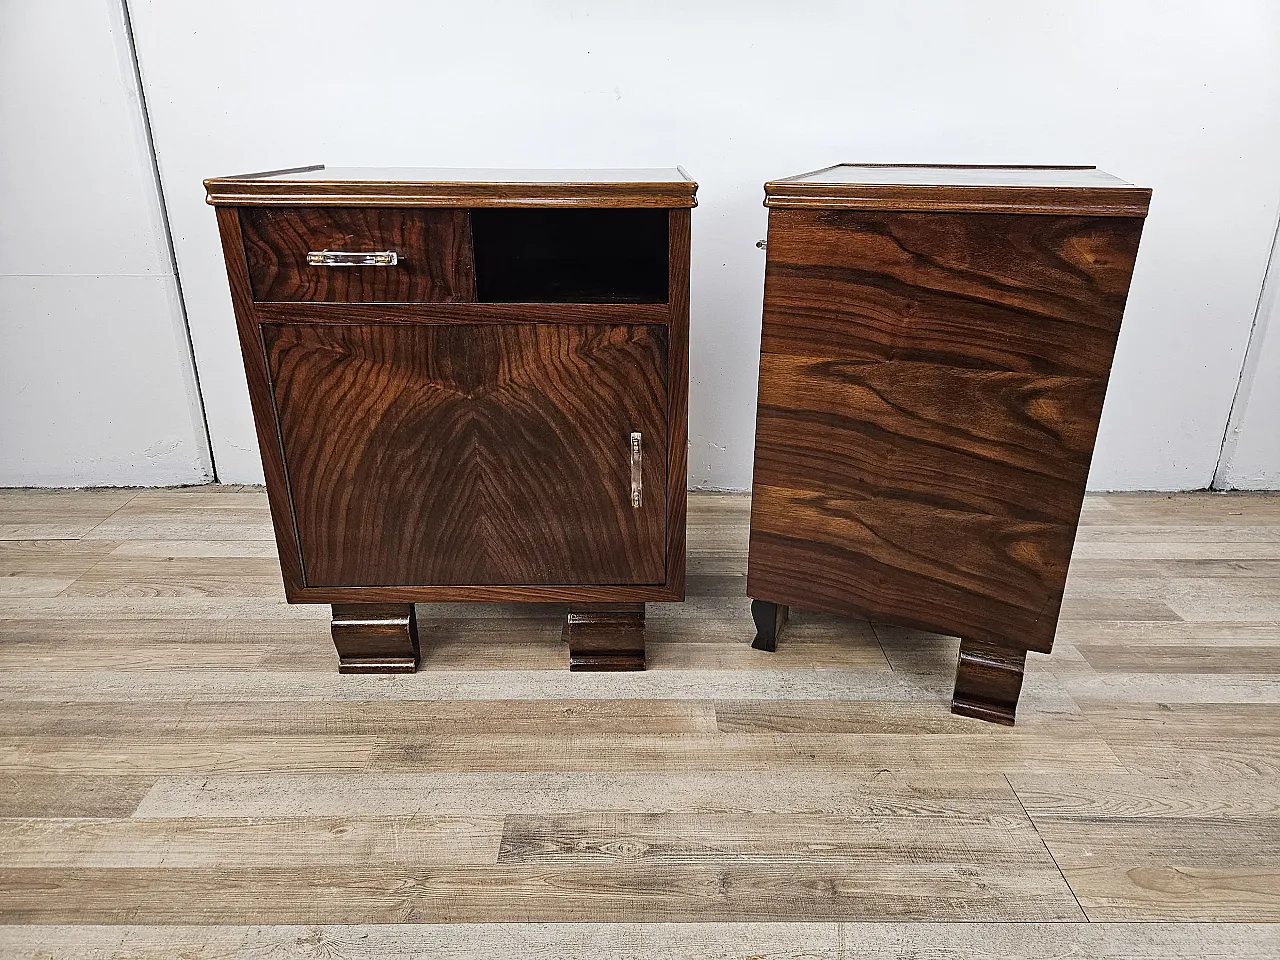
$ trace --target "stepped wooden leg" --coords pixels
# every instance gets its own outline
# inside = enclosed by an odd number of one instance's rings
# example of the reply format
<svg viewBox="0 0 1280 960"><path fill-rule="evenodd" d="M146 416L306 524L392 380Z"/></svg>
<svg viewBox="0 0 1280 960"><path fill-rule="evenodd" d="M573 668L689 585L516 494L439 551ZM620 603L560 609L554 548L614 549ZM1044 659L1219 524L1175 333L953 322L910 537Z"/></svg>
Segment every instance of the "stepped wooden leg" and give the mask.
<svg viewBox="0 0 1280 960"><path fill-rule="evenodd" d="M643 603L619 603L615 604L571 604L567 616L563 635L570 647L570 671L631 671L645 669L645 612Z"/></svg>
<svg viewBox="0 0 1280 960"><path fill-rule="evenodd" d="M752 645L755 649L771 652L775 651L778 636L789 617L789 607L768 601L752 599L751 610L756 629L756 636Z"/></svg>
<svg viewBox="0 0 1280 960"><path fill-rule="evenodd" d="M982 641L962 639L960 646L952 711L956 714L1013 726L1023 678L1026 650Z"/></svg>
<svg viewBox="0 0 1280 960"><path fill-rule="evenodd" d="M333 604L331 632L339 657L339 673L411 673L416 670L419 659L419 643L414 604L397 603Z"/></svg>

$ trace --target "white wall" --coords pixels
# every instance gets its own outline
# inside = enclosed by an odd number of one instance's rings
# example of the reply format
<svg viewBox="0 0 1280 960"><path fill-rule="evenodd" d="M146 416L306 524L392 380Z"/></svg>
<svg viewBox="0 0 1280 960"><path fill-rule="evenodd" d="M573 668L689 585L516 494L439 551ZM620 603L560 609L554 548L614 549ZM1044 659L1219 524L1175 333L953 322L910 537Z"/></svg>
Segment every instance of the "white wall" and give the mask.
<svg viewBox="0 0 1280 960"><path fill-rule="evenodd" d="M623 166L684 164L702 185L694 218L692 309L691 483L738 489L749 485L763 262L753 242L764 234L761 182L838 161L1091 163L1155 190L1091 478L1093 488L1197 488L1212 481L1247 342L1280 202L1280 5L1271 0L1142 0L1028 4L1024 0L776 3L751 0L632 2L381 2L224 0L216 6L130 0L135 32L220 476L225 481L257 481L261 475L212 210L203 203L202 177L297 164Z"/></svg>
<svg viewBox="0 0 1280 960"><path fill-rule="evenodd" d="M0 485L142 485L202 482L211 477L208 449L121 6L111 0L61 0L37 2L0 1L0 348Z"/></svg>

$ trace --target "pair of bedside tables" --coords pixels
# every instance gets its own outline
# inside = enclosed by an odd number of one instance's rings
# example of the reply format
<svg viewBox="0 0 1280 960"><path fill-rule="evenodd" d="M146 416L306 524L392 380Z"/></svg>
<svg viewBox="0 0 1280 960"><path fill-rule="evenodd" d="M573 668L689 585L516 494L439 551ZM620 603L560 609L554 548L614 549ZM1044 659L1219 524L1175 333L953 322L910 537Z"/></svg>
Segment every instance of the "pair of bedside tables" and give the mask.
<svg viewBox="0 0 1280 960"><path fill-rule="evenodd" d="M288 601L333 604L332 634L342 672L414 671L419 658L415 601L541 601L568 604L565 631L573 670L643 669L645 602L684 599L690 223L697 185L681 170L336 170L314 167L205 181L219 224ZM1027 650L1050 650L1110 366L1150 192L1089 168L838 166L765 185L770 210L748 580L759 649L773 649L789 606L857 615L961 636L954 711L1012 723Z"/></svg>

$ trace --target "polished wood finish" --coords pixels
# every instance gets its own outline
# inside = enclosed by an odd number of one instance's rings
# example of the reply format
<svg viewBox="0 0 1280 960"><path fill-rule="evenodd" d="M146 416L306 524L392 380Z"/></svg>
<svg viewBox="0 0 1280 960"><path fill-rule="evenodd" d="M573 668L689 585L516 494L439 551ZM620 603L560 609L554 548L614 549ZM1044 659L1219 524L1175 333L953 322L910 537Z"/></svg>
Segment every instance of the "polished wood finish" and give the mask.
<svg viewBox="0 0 1280 960"><path fill-rule="evenodd" d="M322 634L330 611L284 603L264 490L211 486L166 490L0 491L0 954L20 960L56 957L411 957L727 958L920 954L930 957L1274 958L1280 927L1276 770L1280 683L1280 496L1235 494L1087 496L1054 657L1031 656L1016 728L951 716L939 697L955 671L956 639L799 609L776 655L744 649L747 496L690 494L688 603L649 607L649 673L567 673L560 610L527 606L417 606L424 658L415 676L336 676Z"/></svg>
<svg viewBox="0 0 1280 960"><path fill-rule="evenodd" d="M752 644L753 648L768 652L776 650L777 638L789 618L789 606L756 599L751 601L751 612L756 628L756 635Z"/></svg>
<svg viewBox="0 0 1280 960"><path fill-rule="evenodd" d="M645 665L645 604L570 604L563 633L570 650L570 671L581 672L644 670Z"/></svg>
<svg viewBox="0 0 1280 960"><path fill-rule="evenodd" d="M470 216L466 210L438 210L371 208L246 207L238 211L252 290L256 301L346 302L351 303L403 302L449 303L475 301L475 277L470 232ZM395 252L399 260L395 266L328 267L308 265L307 253L323 251L360 252Z"/></svg>
<svg viewBox="0 0 1280 960"><path fill-rule="evenodd" d="M1010 666L1028 650L1051 650L1087 474L1143 221L1140 216L954 212L954 199L929 171L872 168L878 175L867 189L891 186L911 201L901 209L855 209L811 195L807 206L771 209L761 355L748 593L755 599L876 619L963 636L967 643L1005 647ZM990 187L1010 206L1050 188L1071 211L1090 202L1084 185L1040 186L1059 175L1038 169L1026 181ZM962 656L955 707L971 714L984 686ZM986 713L1012 719L1018 688L1011 681L993 694ZM1018 180L1008 170L996 169L985 180ZM1068 183L1095 176L1072 170L1060 178ZM955 180L984 180L980 171L964 170ZM880 198L888 207L900 199L891 191ZM924 212L940 190L939 210ZM860 168L847 168L856 187Z"/></svg>
<svg viewBox="0 0 1280 960"><path fill-rule="evenodd" d="M379 206L480 208L485 207L628 207L687 208L696 206L696 184L682 168L594 169L391 168L330 168L315 166L206 180L207 199L210 204L235 206L296 205L375 207Z"/></svg>
<svg viewBox="0 0 1280 960"><path fill-rule="evenodd" d="M686 559L686 522L688 435L689 325L689 268L691 252L691 210L678 208L670 211L669 247L668 402L666 521L667 538L666 551L668 596L651 599L682 600L685 594Z"/></svg>
<svg viewBox="0 0 1280 960"><path fill-rule="evenodd" d="M960 644L952 709L956 714L1008 725L1013 725L1021 691L1025 666L1026 651L1006 645L962 638Z"/></svg>
<svg viewBox="0 0 1280 960"><path fill-rule="evenodd" d="M660 326L528 324L263 325L262 330L307 586L661 584L665 578L666 520L666 327ZM637 509L630 501L629 437L635 430L653 454L643 459L643 488L651 493Z"/></svg>
<svg viewBox="0 0 1280 960"><path fill-rule="evenodd" d="M291 602L343 605L485 600L624 605L683 599L687 436L689 211L696 186L682 171L334 171L304 168L207 182L218 217L287 596ZM607 303L480 303L471 210L482 207L487 231L517 224L501 207L576 207L570 220L604 233L624 227L612 208L667 208L628 213L626 217L666 217L637 236L619 236L619 256L637 258L627 277L637 285ZM610 298L580 272L605 246L596 239L576 245L560 223L556 228L561 260L546 266L594 295ZM395 267L309 268L306 252L327 248L363 252L392 249L404 260ZM643 436L643 495L639 508L631 504L629 445L633 431ZM525 230L556 214L551 208L519 222ZM520 245L493 259L488 269L522 253ZM487 283L486 290L518 292L513 285ZM663 293L666 302L626 302Z"/></svg>
<svg viewBox="0 0 1280 960"><path fill-rule="evenodd" d="M1145 217L1152 190L1137 187L1093 167L854 164L838 164L824 169L765 183L766 207L783 207L975 213L1010 213L1095 216Z"/></svg>
<svg viewBox="0 0 1280 960"><path fill-rule="evenodd" d="M274 398L251 288L238 210L231 207L217 207L216 212L254 422L286 594L293 600L305 584L283 456L281 450L274 404ZM353 597L349 601L400 599ZM328 599L323 602L344 601L341 597Z"/></svg>
<svg viewBox="0 0 1280 960"><path fill-rule="evenodd" d="M339 673L413 673L417 668L420 652L414 604L335 604L332 608L331 634L340 659Z"/></svg>
<svg viewBox="0 0 1280 960"><path fill-rule="evenodd" d="M530 304L522 303L374 304L261 303L254 306L254 310L261 323L294 324L422 324L529 324L531 314ZM671 307L667 304L581 304L549 303L536 306L536 322L540 324L650 324L670 326Z"/></svg>

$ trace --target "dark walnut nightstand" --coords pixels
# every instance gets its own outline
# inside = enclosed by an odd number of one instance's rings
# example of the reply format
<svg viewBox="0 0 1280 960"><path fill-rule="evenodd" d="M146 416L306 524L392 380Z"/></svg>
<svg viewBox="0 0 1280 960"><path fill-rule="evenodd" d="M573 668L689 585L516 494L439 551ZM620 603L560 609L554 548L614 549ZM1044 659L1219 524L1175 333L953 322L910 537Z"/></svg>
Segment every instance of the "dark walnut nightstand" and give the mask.
<svg viewBox="0 0 1280 960"><path fill-rule="evenodd" d="M644 603L684 597L690 212L697 187L682 170L562 170L328 169L319 167L207 180L208 200L216 209L288 601L333 604L332 633L342 672L409 672L418 666L415 601L543 601L570 604L566 626L571 670L644 668Z"/></svg>
<svg viewBox="0 0 1280 960"><path fill-rule="evenodd" d="M945 167L840 165L765 185L769 219L748 580L759 649L772 650L791 606L842 613L961 637L953 712L1004 723L1013 723L1027 650L1051 651L1095 439L1150 192L1087 167Z"/></svg>

